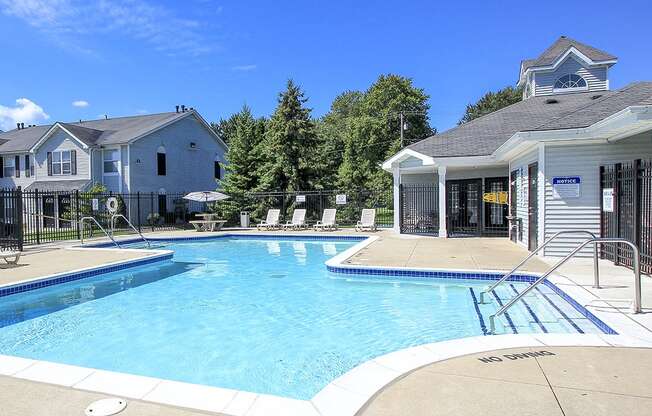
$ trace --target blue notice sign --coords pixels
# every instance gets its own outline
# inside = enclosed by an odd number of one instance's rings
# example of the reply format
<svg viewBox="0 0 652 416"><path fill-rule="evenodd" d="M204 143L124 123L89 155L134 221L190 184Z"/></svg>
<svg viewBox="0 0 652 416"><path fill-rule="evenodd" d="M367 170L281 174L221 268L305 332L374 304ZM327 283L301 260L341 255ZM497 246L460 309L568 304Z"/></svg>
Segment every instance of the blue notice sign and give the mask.
<svg viewBox="0 0 652 416"><path fill-rule="evenodd" d="M565 176L561 177L552 177L553 193L553 198L557 199L574 198L579 198L581 189L581 177L577 176Z"/></svg>

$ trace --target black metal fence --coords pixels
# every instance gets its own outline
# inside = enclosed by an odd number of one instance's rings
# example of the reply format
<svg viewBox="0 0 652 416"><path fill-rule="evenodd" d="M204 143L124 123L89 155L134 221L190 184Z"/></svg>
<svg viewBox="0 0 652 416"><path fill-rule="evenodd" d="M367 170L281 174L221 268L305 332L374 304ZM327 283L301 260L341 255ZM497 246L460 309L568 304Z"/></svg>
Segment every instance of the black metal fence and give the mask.
<svg viewBox="0 0 652 416"><path fill-rule="evenodd" d="M22 200L20 191L10 190L0 190L0 250L23 250L22 219Z"/></svg>
<svg viewBox="0 0 652 416"><path fill-rule="evenodd" d="M306 208L306 223L311 224L321 220L324 208L337 208L336 222L341 226L345 227L354 226L360 219L362 208L376 208L376 226L383 228L393 227L393 198L392 189L388 190L360 190L352 191L330 190L287 192L266 192L254 193L247 195L251 200L251 204L256 207L252 213L252 223L264 219L268 209L281 209L280 221L287 221L291 219L294 208Z"/></svg>
<svg viewBox="0 0 652 416"><path fill-rule="evenodd" d="M402 233L411 234L420 234L437 235L439 231L439 205L438 184L400 184L399 196L401 212L400 219L400 227Z"/></svg>
<svg viewBox="0 0 652 416"><path fill-rule="evenodd" d="M188 221L194 218L194 214L205 210L205 204L186 200L182 198L184 194L129 193L117 194L111 193L61 192L23 191L11 191L14 195L20 194L21 205L22 237L24 244L40 244L54 241L85 238L97 235L98 230L88 222L82 221L83 217L93 217L105 229L109 228L112 215L107 208L107 202L111 197L117 200L117 214L122 214L140 231L172 230L188 228ZM117 232L129 232L130 228L124 220L117 218L114 225Z"/></svg>
<svg viewBox="0 0 652 416"><path fill-rule="evenodd" d="M601 237L609 237L624 238L639 246L641 257L641 270L646 273L652 273L652 160L636 160L629 162L600 167L602 200L601 213ZM616 264L632 267L632 250L628 247L620 245L604 244L601 251L601 257L612 260Z"/></svg>
<svg viewBox="0 0 652 416"><path fill-rule="evenodd" d="M117 212L126 218L140 231L153 231L191 228L189 221L197 218L195 214L215 209L207 204L183 199L184 193L167 194L145 193L103 193L72 191L46 192L37 190L29 191L13 189L0 191L0 248L22 249L23 245L40 244L64 240L71 240L103 235L91 221L83 221L83 217L92 217L105 229L110 229L112 216L106 204L113 197L117 202ZM376 208L376 224L381 227L393 227L392 190L376 191L368 190L352 191L322 190L323 191L253 193L246 196L246 205L239 209L251 209L253 225L265 217L267 210L273 208L281 208L281 221L290 220L294 208L307 208L306 219L309 225L320 220L324 209L337 208L337 223L343 227L352 226L359 220L363 208ZM125 221L116 217L114 230L116 234L133 232ZM239 218L233 216L226 225L239 225Z"/></svg>

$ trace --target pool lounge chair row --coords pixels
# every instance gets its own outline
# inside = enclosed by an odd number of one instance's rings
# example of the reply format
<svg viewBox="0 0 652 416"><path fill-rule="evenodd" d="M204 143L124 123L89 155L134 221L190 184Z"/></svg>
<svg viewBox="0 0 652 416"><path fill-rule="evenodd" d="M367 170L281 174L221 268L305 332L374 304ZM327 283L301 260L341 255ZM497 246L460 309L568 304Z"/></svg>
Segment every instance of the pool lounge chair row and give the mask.
<svg viewBox="0 0 652 416"><path fill-rule="evenodd" d="M282 224L279 223L280 209L269 209L266 219L257 225L257 230L275 230L280 229L299 230L309 228L305 221L306 209L295 209L293 213L292 220ZM331 231L339 229L336 220L336 209L324 209L322 219L312 226L315 231L322 230L327 230ZM361 220L356 223L355 230L360 231L366 230L375 231L377 228L375 221L375 209L362 209Z"/></svg>

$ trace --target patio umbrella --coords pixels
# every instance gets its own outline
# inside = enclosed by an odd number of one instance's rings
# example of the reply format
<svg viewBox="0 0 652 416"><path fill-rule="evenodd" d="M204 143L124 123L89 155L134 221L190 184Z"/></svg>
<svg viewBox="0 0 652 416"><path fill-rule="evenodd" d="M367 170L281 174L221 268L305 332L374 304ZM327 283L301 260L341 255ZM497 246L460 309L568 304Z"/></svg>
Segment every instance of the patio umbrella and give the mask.
<svg viewBox="0 0 652 416"><path fill-rule="evenodd" d="M215 202L227 199L230 197L225 194L219 192L213 191L199 191L197 192L192 192L184 196L183 199L200 202Z"/></svg>

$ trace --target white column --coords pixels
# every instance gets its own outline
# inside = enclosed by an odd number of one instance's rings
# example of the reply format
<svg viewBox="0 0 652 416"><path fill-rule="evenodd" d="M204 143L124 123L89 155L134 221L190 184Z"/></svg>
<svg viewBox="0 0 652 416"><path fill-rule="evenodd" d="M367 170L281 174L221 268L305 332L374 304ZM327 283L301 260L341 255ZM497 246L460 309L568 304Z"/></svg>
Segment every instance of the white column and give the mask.
<svg viewBox="0 0 652 416"><path fill-rule="evenodd" d="M438 166L438 194L439 216L439 237L446 238L447 236L446 209L446 166Z"/></svg>
<svg viewBox="0 0 652 416"><path fill-rule="evenodd" d="M393 224L394 222L393 229L396 233L400 233L400 172L400 168L396 165L393 169Z"/></svg>

